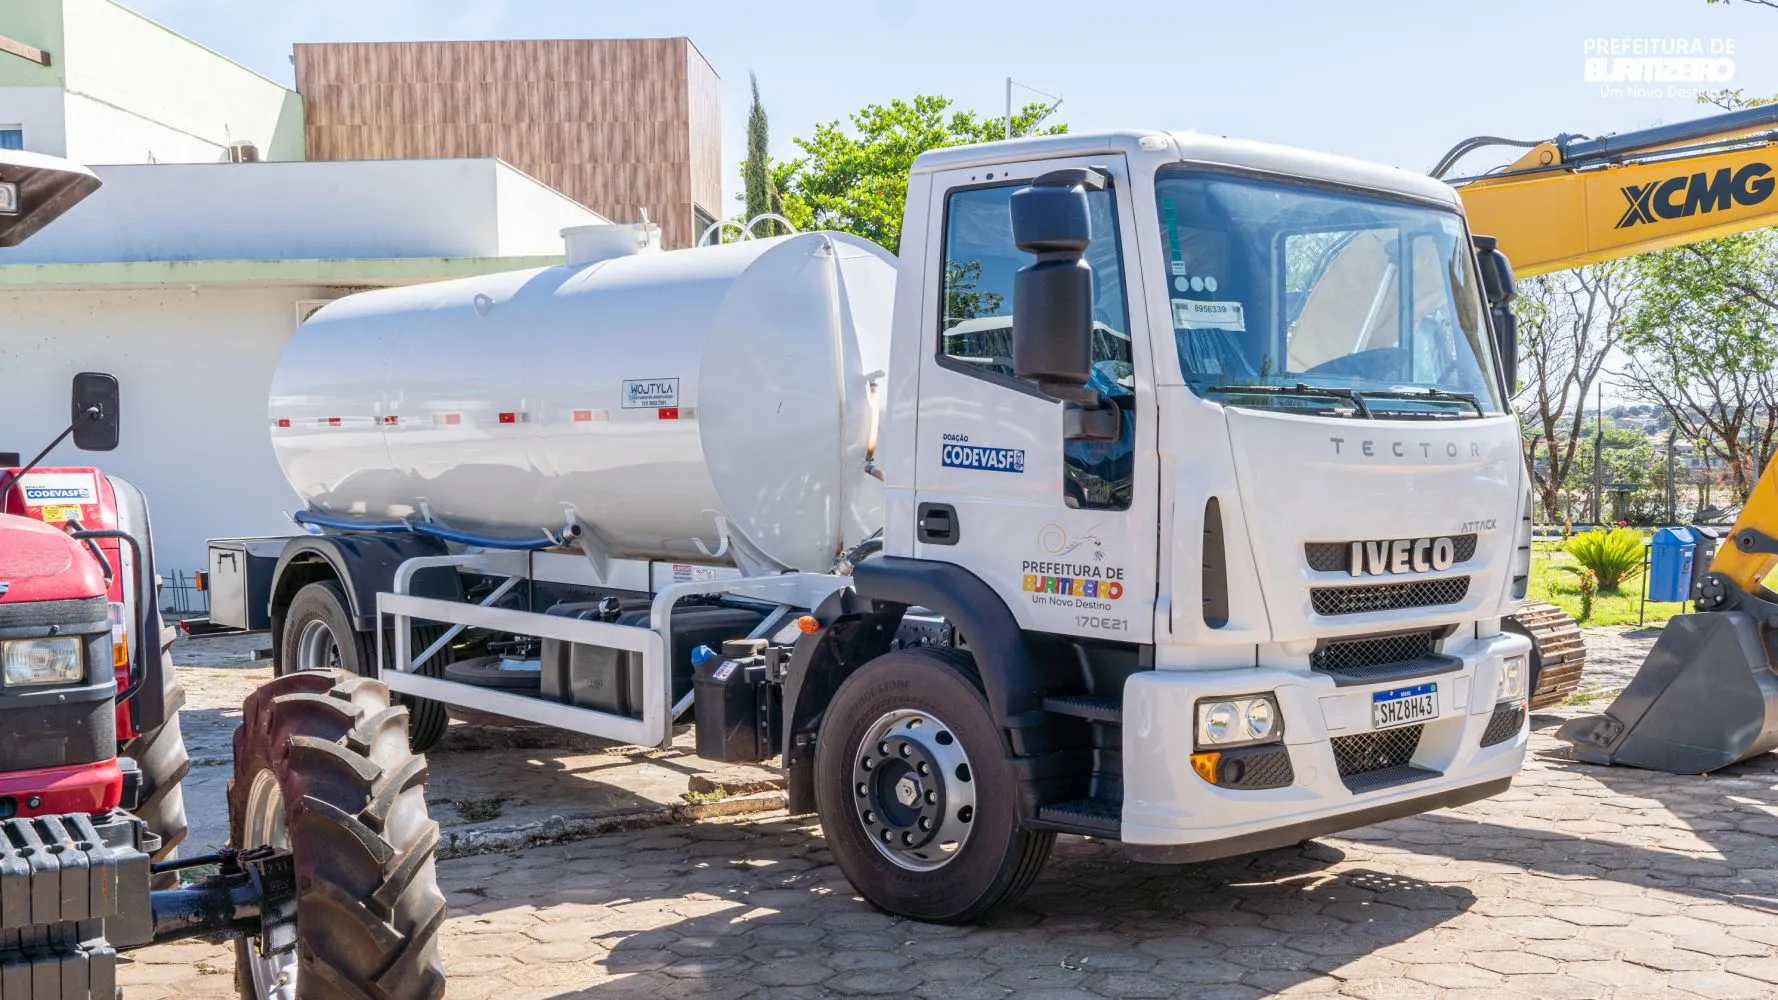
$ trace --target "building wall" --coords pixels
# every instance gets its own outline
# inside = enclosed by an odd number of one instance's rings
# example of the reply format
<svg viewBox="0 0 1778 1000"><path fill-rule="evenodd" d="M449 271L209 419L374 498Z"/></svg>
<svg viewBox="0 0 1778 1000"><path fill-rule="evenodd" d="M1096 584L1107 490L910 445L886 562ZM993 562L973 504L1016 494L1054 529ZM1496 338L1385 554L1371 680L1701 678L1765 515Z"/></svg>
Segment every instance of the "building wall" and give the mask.
<svg viewBox="0 0 1778 1000"><path fill-rule="evenodd" d="M213 162L225 159L232 142L252 142L267 161L303 159L301 99L293 92L181 36L111 0L0 0L0 33L49 52L52 65L44 67L0 53L0 124L22 123L11 108L30 106L41 110L41 99L17 92L16 88L50 88L66 94L60 125L40 117L26 127L25 148L95 164L161 162Z"/></svg>
<svg viewBox="0 0 1778 1000"><path fill-rule="evenodd" d="M305 104L307 151L312 160L497 156L615 222L636 221L643 206L661 226L667 247L683 247L694 242L694 207L719 217L721 157L715 74L686 38L619 40L302 44L295 47L296 81Z"/></svg>
<svg viewBox="0 0 1778 1000"><path fill-rule="evenodd" d="M56 156L66 156L66 92L56 87L0 87L0 127L22 127L25 149ZM0 67L8 61L23 62L11 56L0 54Z"/></svg>
<svg viewBox="0 0 1778 1000"><path fill-rule="evenodd" d="M48 457L51 464L94 465L141 485L151 505L158 561L164 575L203 568L205 538L296 532L280 512L298 508L299 501L282 476L271 450L266 407L272 369L296 325L296 302L337 294L314 288L178 288L138 290L0 291L0 315L7 316L7 336L0 339L0 372L30 372L30 378L8 378L0 402L0 449L33 453L61 430L66 418L70 378L79 371L109 371L120 379L122 425L119 449L103 454L81 453L65 443Z"/></svg>
<svg viewBox="0 0 1778 1000"><path fill-rule="evenodd" d="M577 203L492 159L386 162L114 165L95 170L104 184L79 205L19 247L0 250L0 264L82 264L127 261L197 261L493 257L561 254L560 228L605 221Z"/></svg>

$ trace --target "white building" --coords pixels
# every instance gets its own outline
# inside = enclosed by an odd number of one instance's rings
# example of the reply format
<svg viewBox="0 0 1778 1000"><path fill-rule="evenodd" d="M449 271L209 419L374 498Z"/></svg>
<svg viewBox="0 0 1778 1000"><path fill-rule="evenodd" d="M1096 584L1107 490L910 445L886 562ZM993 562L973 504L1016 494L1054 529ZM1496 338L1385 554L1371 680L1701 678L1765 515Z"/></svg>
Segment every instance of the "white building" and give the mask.
<svg viewBox="0 0 1778 1000"><path fill-rule="evenodd" d="M303 159L303 104L297 94L109 0L0 0L0 148L18 148L64 157L86 164L173 162L218 162L246 154L269 160Z"/></svg>
<svg viewBox="0 0 1778 1000"><path fill-rule="evenodd" d="M93 464L140 484L153 508L156 550L163 575L202 569L207 537L295 533L282 513L299 506L272 457L266 397L275 361L301 318L325 301L356 290L558 263L561 228L605 220L498 160L416 160L406 161L163 164L96 167L102 188L20 247L0 251L0 451L35 452L66 425L70 378L82 370L109 371L121 380L123 434L116 452L91 456L61 445L47 460L50 464Z"/></svg>

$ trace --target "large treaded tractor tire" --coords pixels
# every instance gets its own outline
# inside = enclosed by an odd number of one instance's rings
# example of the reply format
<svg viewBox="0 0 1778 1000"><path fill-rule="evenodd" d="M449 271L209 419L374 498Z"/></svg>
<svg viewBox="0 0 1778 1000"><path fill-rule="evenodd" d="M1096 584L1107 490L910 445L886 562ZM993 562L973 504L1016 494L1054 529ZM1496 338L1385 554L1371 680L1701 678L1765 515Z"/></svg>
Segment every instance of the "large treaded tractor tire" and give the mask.
<svg viewBox="0 0 1778 1000"><path fill-rule="evenodd" d="M1579 689L1585 667L1586 647L1578 623L1555 604L1531 601L1503 622L1503 629L1529 638L1534 646L1530 656L1531 675L1529 679L1530 706L1533 711L1561 705Z"/></svg>
<svg viewBox="0 0 1778 1000"><path fill-rule="evenodd" d="M346 596L340 584L332 580L310 583L297 592L285 614L276 664L279 676L319 666L304 663L302 638L313 622L324 623L333 638L338 660L330 665L361 677L375 676L377 659L376 633L355 631ZM450 722L446 704L434 700L396 694L396 703L408 707L410 748L419 753L430 749L444 736ZM417 653L445 634L445 625L417 625L413 629L412 648ZM451 654L446 649L421 666L421 674L440 678Z"/></svg>
<svg viewBox="0 0 1778 1000"><path fill-rule="evenodd" d="M827 843L841 871L866 900L883 911L934 923L965 924L979 921L1016 900L1038 877L1051 851L1056 834L1025 829L1018 814L1018 789L971 656L958 650L925 648L887 652L857 669L839 688L826 711L816 748L815 785L817 808Z"/></svg>
<svg viewBox="0 0 1778 1000"><path fill-rule="evenodd" d="M388 690L380 681L314 670L275 678L248 697L234 742L236 770L229 786L231 842L242 850L260 845L245 842L252 810L270 803L281 808L281 822L274 820L293 857L297 899L296 997L305 1000L436 1000L446 988L437 936L447 908L436 882L433 855L438 838L438 825L429 818L425 801L426 762L409 750L407 708L391 705ZM237 980L243 996L263 1000L252 979L258 941L248 939L237 942Z"/></svg>

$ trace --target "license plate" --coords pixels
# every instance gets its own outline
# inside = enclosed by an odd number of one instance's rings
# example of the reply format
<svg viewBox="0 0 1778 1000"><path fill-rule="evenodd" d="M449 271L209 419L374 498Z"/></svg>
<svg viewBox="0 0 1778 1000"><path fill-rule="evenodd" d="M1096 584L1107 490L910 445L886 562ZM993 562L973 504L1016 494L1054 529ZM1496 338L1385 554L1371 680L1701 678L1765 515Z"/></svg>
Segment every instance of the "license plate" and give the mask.
<svg viewBox="0 0 1778 1000"><path fill-rule="evenodd" d="M1437 718L1439 714L1436 683L1426 683L1411 687L1375 692L1373 696L1372 715L1373 731L1413 724Z"/></svg>

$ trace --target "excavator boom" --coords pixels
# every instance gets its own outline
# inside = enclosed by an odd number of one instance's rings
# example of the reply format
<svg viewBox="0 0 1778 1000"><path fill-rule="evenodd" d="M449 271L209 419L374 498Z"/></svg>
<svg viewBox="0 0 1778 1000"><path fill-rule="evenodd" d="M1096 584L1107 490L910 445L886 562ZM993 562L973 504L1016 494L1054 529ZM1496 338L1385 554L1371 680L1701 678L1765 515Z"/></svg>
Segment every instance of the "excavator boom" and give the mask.
<svg viewBox="0 0 1778 1000"><path fill-rule="evenodd" d="M1765 106L1721 114L1694 121L1594 139L1564 136L1536 144L1516 162L1497 172L1451 181L1462 198L1473 231L1494 236L1521 278L1778 225L1778 106ZM1440 166L1447 169L1456 156L1490 143L1473 139L1457 147Z"/></svg>

